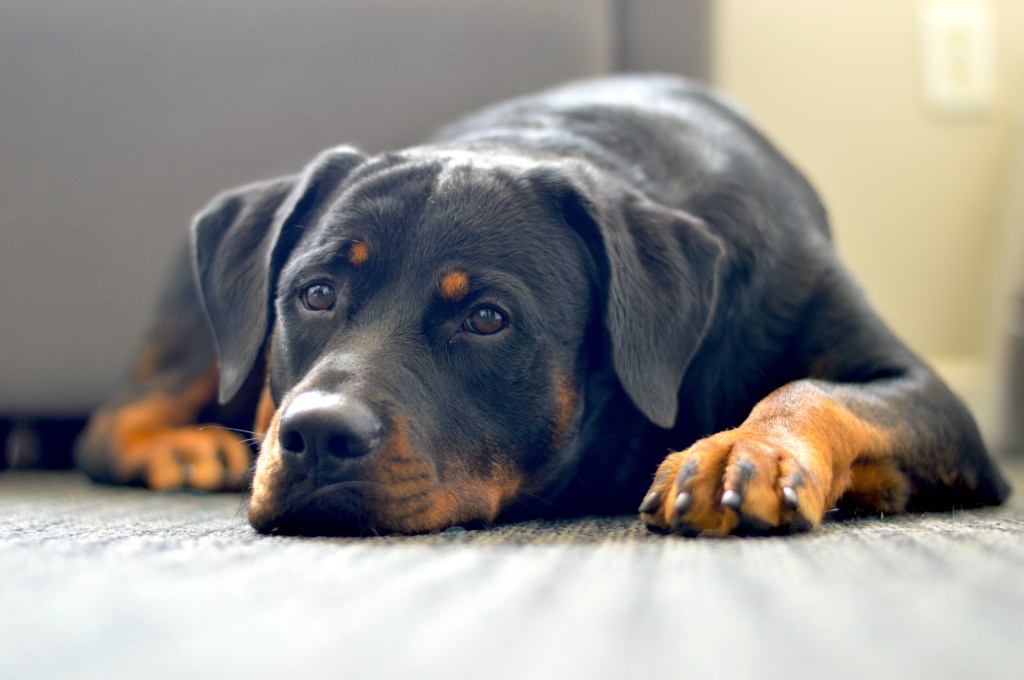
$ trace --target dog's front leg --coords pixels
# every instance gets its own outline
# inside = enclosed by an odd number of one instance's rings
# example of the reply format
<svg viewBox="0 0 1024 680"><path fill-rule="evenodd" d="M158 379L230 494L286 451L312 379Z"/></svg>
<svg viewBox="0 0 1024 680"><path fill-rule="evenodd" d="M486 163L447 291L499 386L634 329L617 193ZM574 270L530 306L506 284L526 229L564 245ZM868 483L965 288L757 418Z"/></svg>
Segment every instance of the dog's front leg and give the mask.
<svg viewBox="0 0 1024 680"><path fill-rule="evenodd" d="M658 469L654 482L640 509L649 528L691 535L765 534L808 530L818 525L827 511L839 504L870 511L897 512L913 507L967 506L1000 501L1008 489L989 461L970 417L934 376L924 370L861 384L801 380L785 385L762 399L740 426L697 441L687 449L668 456Z"/></svg>
<svg viewBox="0 0 1024 680"><path fill-rule="evenodd" d="M245 437L220 424L224 422L249 429L252 422L250 402L255 402L254 395L246 395L231 406L220 407L217 403L218 369L215 347L195 290L188 259L183 254L166 289L154 324L129 378L114 397L95 412L75 447L76 464L96 481L120 484L138 484L155 489L188 487L209 490L239 490L245 486L252 454ZM256 391L261 375L252 379ZM201 417L210 418L210 422L199 423ZM259 426L253 437L260 439Z"/></svg>

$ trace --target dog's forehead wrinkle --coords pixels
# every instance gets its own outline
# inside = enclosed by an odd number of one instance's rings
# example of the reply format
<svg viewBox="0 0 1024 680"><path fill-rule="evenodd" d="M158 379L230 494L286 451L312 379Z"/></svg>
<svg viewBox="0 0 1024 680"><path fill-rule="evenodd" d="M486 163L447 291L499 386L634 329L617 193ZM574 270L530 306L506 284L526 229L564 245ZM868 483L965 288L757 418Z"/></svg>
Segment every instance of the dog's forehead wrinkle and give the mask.
<svg viewBox="0 0 1024 680"><path fill-rule="evenodd" d="M336 230L331 228L329 219L325 217L313 225L303 228L303 233L280 271L281 280L285 280L298 274L304 270L318 267L322 268L330 266L332 262L344 255L343 249L348 242L345 237Z"/></svg>
<svg viewBox="0 0 1024 680"><path fill-rule="evenodd" d="M382 171L365 173L356 185L345 190L322 215L302 244L308 250L325 251L340 250L352 239L368 239L375 258L389 260L388 267L404 267L428 261L457 259L463 255L476 259L512 255L524 249L524 241L545 238L535 225L545 217L518 184L516 177L522 170L537 165L535 160L511 153L424 147L404 153L406 164L387 164Z"/></svg>

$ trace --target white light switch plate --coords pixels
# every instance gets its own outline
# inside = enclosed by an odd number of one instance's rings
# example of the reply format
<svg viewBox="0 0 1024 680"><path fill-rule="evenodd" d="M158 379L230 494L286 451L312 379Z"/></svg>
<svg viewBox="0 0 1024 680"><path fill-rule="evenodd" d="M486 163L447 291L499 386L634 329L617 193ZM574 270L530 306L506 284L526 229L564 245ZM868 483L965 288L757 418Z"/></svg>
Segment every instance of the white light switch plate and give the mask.
<svg viewBox="0 0 1024 680"><path fill-rule="evenodd" d="M921 0L919 15L920 73L923 97L929 111L942 117L968 117L987 113L991 108L995 92L995 47L993 10L986 0Z"/></svg>

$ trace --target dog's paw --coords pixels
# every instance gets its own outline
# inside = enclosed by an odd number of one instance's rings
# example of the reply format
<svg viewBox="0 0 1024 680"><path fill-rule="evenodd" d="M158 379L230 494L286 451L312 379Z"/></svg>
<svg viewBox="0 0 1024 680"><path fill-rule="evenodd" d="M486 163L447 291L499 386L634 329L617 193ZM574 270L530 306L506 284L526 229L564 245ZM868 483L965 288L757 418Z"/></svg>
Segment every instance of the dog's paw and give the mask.
<svg viewBox="0 0 1024 680"><path fill-rule="evenodd" d="M826 509L825 504L831 479L827 466L807 464L808 451L798 460L793 441L783 445L760 433L746 430L741 427L700 440L685 451L670 454L659 467L653 484L640 507L642 519L650 529L692 536L700 534L715 536L806 532L819 524Z"/></svg>
<svg viewBox="0 0 1024 680"><path fill-rule="evenodd" d="M215 491L240 490L244 488L250 466L251 451L248 445L233 433L215 425L201 426L168 427L133 433L122 433L115 442L109 445L114 481L125 483L138 483L155 490L187 488Z"/></svg>
<svg viewBox="0 0 1024 680"><path fill-rule="evenodd" d="M216 425L170 428L155 432L146 441L138 443L143 463L137 471L144 485L155 490L178 488L190 488L215 491L243 490L250 466L251 451L248 445L233 433Z"/></svg>

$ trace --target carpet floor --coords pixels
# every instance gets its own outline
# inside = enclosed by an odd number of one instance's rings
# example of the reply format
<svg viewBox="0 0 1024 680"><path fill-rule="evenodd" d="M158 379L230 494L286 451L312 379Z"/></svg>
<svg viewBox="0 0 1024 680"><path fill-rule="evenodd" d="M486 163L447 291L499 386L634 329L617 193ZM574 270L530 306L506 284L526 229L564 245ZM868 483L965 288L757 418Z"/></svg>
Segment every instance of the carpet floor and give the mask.
<svg viewBox="0 0 1024 680"><path fill-rule="evenodd" d="M530 522L479 531L451 531L431 536L346 539L262 537L247 527L239 495L149 492L92 485L76 473L0 472L0 678L155 678L586 678L712 677L717 678L1024 678L1024 464L1006 467L1018 491L1003 508L827 522L813 534L778 538L682 539L649 534L634 517L592 518L559 522Z"/></svg>

